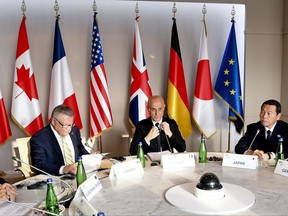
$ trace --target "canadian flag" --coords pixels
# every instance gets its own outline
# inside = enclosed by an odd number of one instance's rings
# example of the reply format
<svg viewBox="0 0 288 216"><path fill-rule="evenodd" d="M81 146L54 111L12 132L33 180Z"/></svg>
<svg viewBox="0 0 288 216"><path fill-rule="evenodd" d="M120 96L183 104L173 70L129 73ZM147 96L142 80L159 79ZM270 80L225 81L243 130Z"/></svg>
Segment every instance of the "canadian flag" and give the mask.
<svg viewBox="0 0 288 216"><path fill-rule="evenodd" d="M16 52L15 71L14 75L13 90L12 102L11 111L11 116L14 122L30 136L31 136L43 127L43 120L42 115L39 104L39 99L35 79L34 73L31 60L28 39L25 21L25 17L23 17L19 30L17 51Z"/></svg>
<svg viewBox="0 0 288 216"><path fill-rule="evenodd" d="M12 135L9 123L6 111L3 97L2 96L1 89L0 92L0 120L1 118L0 125L0 144L4 143L8 138Z"/></svg>

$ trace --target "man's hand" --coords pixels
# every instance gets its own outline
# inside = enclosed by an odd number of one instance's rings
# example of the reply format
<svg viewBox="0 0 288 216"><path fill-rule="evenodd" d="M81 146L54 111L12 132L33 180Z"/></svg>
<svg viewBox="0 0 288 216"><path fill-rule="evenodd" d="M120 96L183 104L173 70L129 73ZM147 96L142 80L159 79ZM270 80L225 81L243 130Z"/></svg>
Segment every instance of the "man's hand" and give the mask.
<svg viewBox="0 0 288 216"><path fill-rule="evenodd" d="M16 189L11 185L7 183L2 184L4 185L0 185L0 198L6 200L15 201L16 193ZM4 202L0 201L0 204Z"/></svg>
<svg viewBox="0 0 288 216"><path fill-rule="evenodd" d="M158 128L155 126L153 126L145 138L149 143L150 141L158 136L160 132Z"/></svg>
<svg viewBox="0 0 288 216"><path fill-rule="evenodd" d="M261 158L264 156L264 152L261 150L256 149L253 153L253 155L256 155Z"/></svg>
<svg viewBox="0 0 288 216"><path fill-rule="evenodd" d="M162 129L169 138L171 138L171 137L173 134L170 129L170 125L166 122L162 122L161 127Z"/></svg>
<svg viewBox="0 0 288 216"><path fill-rule="evenodd" d="M63 170L63 173L68 174L68 173L71 174L76 175L77 169L77 165L75 162L74 164L66 165Z"/></svg>

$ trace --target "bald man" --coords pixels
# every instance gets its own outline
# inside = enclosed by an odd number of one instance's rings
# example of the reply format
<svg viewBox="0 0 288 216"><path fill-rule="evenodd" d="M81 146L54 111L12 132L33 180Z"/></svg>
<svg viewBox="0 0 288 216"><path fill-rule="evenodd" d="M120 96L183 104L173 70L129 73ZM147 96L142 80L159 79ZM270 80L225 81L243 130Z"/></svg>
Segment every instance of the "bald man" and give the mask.
<svg viewBox="0 0 288 216"><path fill-rule="evenodd" d="M149 98L148 103L148 109L150 117L141 121L137 124L136 129L130 148L130 155L137 155L138 146L139 142L142 142L142 146L145 154L149 152L156 152L168 150L170 151L169 145L167 141L168 140L172 149L175 148L179 152L184 152L186 149L186 144L180 132L177 124L175 120L169 118L164 116L165 110L165 104L164 99L160 96L156 95Z"/></svg>

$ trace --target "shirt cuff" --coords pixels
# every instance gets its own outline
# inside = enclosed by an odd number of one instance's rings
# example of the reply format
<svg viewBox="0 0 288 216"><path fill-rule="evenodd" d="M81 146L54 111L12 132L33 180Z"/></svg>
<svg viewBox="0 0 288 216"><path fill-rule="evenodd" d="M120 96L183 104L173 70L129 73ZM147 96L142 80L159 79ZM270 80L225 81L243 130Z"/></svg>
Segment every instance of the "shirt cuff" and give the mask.
<svg viewBox="0 0 288 216"><path fill-rule="evenodd" d="M150 142L148 140L147 142L146 136L144 139L148 146L150 146Z"/></svg>
<svg viewBox="0 0 288 216"><path fill-rule="evenodd" d="M59 170L59 174L61 175L65 173L63 171L65 166L61 166Z"/></svg>

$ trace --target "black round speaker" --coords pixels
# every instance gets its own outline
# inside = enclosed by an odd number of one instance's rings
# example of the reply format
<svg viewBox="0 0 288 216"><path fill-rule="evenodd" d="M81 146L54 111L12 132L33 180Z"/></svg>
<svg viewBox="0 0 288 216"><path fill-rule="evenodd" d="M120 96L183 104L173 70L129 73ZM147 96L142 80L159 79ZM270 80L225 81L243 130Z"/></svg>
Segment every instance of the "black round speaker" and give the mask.
<svg viewBox="0 0 288 216"><path fill-rule="evenodd" d="M199 181L199 182L196 187L199 189L206 190L217 190L222 188L223 187L220 182L218 177L215 174L211 173L206 173L202 175Z"/></svg>

